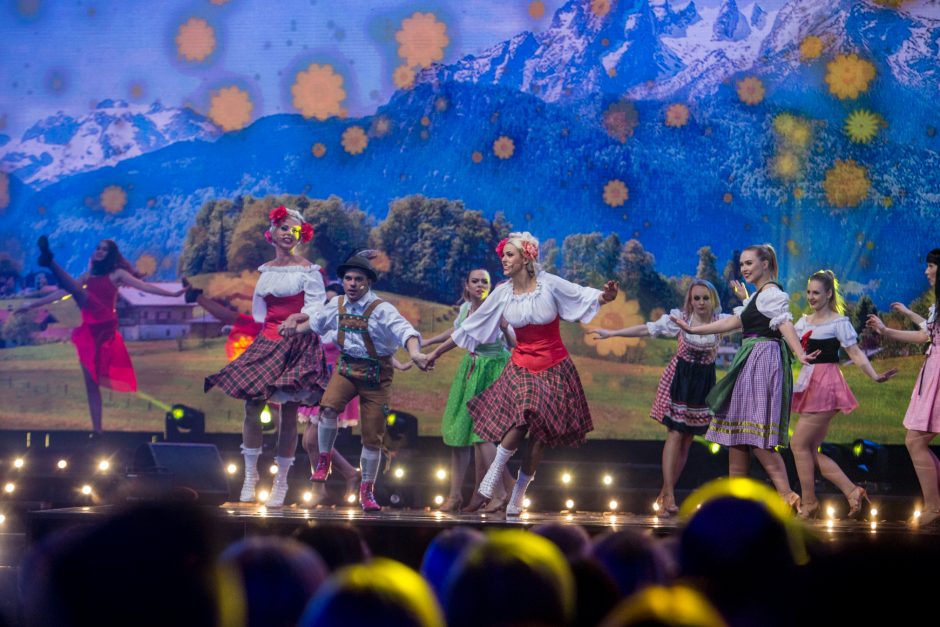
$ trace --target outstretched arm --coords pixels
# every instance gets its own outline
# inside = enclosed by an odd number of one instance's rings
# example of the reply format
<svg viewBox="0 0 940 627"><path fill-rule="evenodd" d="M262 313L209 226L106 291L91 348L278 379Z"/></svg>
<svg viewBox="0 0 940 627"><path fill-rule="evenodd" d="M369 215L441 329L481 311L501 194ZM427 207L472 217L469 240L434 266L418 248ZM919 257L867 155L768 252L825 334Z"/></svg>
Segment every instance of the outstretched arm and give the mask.
<svg viewBox="0 0 940 627"><path fill-rule="evenodd" d="M922 330L910 331L905 331L894 329L887 327L879 317L871 313L866 322L866 327L870 328L880 335L896 341L908 343L925 343L930 341L930 337L928 333Z"/></svg>
<svg viewBox="0 0 940 627"><path fill-rule="evenodd" d="M119 269L115 271L115 276L119 284L126 285L145 292L157 295L172 297L176 297L185 293L186 288L182 286L179 290L172 292L168 291L139 279L123 269Z"/></svg>
<svg viewBox="0 0 940 627"><path fill-rule="evenodd" d="M741 321L739 316L734 315L706 324L693 327L683 320L674 316L670 316L671 321L687 333L701 335L718 334L732 332L742 327Z"/></svg>
<svg viewBox="0 0 940 627"><path fill-rule="evenodd" d="M445 353L453 349L457 346L452 338L449 338L428 355L428 366L430 367Z"/></svg>
<svg viewBox="0 0 940 627"><path fill-rule="evenodd" d="M637 325L617 330L599 329L593 329L587 333L593 334L594 339L605 339L613 337L648 337L650 334L646 324Z"/></svg>
<svg viewBox="0 0 940 627"><path fill-rule="evenodd" d="M908 308L905 304L899 302L891 303L891 310L900 313L905 316L918 326L922 324L925 320L925 318Z"/></svg>
<svg viewBox="0 0 940 627"><path fill-rule="evenodd" d="M450 338L453 332L453 327L443 332L428 339L424 339L422 336L421 343L422 347L430 346L441 343Z"/></svg>
<svg viewBox="0 0 940 627"><path fill-rule="evenodd" d="M41 298L35 299L21 303L16 310L22 312L52 303L65 297L70 293L65 290L59 289Z"/></svg>
<svg viewBox="0 0 940 627"><path fill-rule="evenodd" d="M876 372L865 353L859 348L858 344L854 344L845 349L847 353L855 365L859 367L868 377L877 382L881 383L886 381L893 377L898 373L898 369L894 368L889 370L884 373L880 374Z"/></svg>

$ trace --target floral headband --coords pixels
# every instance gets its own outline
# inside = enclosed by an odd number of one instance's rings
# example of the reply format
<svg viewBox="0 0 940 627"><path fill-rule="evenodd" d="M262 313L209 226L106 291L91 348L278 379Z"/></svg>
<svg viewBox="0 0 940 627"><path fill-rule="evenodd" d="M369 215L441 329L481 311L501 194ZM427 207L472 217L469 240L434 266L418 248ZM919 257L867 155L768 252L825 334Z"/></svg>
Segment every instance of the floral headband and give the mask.
<svg viewBox="0 0 940 627"><path fill-rule="evenodd" d="M301 219L302 225L291 228L296 237L303 243L307 243L313 239L314 233L313 226ZM289 217L291 217L286 207L282 205L271 210L268 217L272 226L279 224ZM269 229L265 234L265 238L269 243L273 243L273 237Z"/></svg>
<svg viewBox="0 0 940 627"><path fill-rule="evenodd" d="M502 257L505 246L514 240L518 242L523 258L535 261L538 259L539 251L538 245L531 241L519 238L505 238L500 241L496 248L497 257ZM513 246L517 246L514 242Z"/></svg>

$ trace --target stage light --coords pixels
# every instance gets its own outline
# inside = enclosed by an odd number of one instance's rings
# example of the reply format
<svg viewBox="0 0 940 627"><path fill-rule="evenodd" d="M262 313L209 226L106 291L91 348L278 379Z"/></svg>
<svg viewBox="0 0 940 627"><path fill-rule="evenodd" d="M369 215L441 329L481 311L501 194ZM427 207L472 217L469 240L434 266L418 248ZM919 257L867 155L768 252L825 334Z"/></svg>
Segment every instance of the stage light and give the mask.
<svg viewBox="0 0 940 627"><path fill-rule="evenodd" d="M605 474L602 479L602 483L607 486L608 486L612 485L613 481L613 477L609 474Z"/></svg>
<svg viewBox="0 0 940 627"><path fill-rule="evenodd" d="M11 482L9 482L4 485L4 491L8 494L12 494L15 490L15 484Z"/></svg>
<svg viewBox="0 0 940 627"><path fill-rule="evenodd" d="M106 459L101 459L98 464L98 470L102 472L107 472L110 468L110 461Z"/></svg>
<svg viewBox="0 0 940 627"><path fill-rule="evenodd" d="M708 445L709 451L713 454L717 454L720 452L721 448L720 444L716 443L711 443Z"/></svg>
<svg viewBox="0 0 940 627"><path fill-rule="evenodd" d="M609 511L613 511L617 510L619 504L616 500L612 500L608 503Z"/></svg>
<svg viewBox="0 0 940 627"><path fill-rule="evenodd" d="M438 470L437 468L435 475L437 479L442 481L446 479L447 475L446 469L440 468Z"/></svg>
<svg viewBox="0 0 940 627"><path fill-rule="evenodd" d="M86 484L81 487L81 492L82 494L87 496L92 494L93 490L92 486L87 484Z"/></svg>
<svg viewBox="0 0 940 627"><path fill-rule="evenodd" d="M827 506L826 511L828 518L832 519L835 515L835 508L830 505L831 506Z"/></svg>
<svg viewBox="0 0 940 627"><path fill-rule="evenodd" d="M67 460L63 459L59 459L56 465L59 470L64 470L67 468L68 464Z"/></svg>
<svg viewBox="0 0 940 627"><path fill-rule="evenodd" d="M826 522L827 531L831 532L833 530L834 522L832 519L828 519Z"/></svg>
<svg viewBox="0 0 940 627"><path fill-rule="evenodd" d="M189 406L177 403L171 406L170 411L166 412L164 424L166 440L172 442L186 441L193 436L201 436L205 434L205 414L199 410Z"/></svg>
<svg viewBox="0 0 940 627"><path fill-rule="evenodd" d="M228 474L232 475L236 474L236 473L238 469L237 465L234 463L229 463L226 468Z"/></svg>
<svg viewBox="0 0 940 627"><path fill-rule="evenodd" d="M565 501L565 505L566 509L570 510L574 508L575 504L575 503L572 499L568 499Z"/></svg>
<svg viewBox="0 0 940 627"><path fill-rule="evenodd" d="M355 504L357 500L357 498L355 494L351 493L347 495L346 500L349 504Z"/></svg>
<svg viewBox="0 0 940 627"><path fill-rule="evenodd" d="M267 501L269 497L269 492L266 490L261 490L258 494L258 499L263 503Z"/></svg>
<svg viewBox="0 0 940 627"><path fill-rule="evenodd" d="M434 503L439 506L443 504L444 500L444 497L440 495L436 495L434 498Z"/></svg>
<svg viewBox="0 0 940 627"><path fill-rule="evenodd" d="M654 512L658 513L660 511L660 507L661 507L658 501L658 500L652 504L652 508Z"/></svg>
<svg viewBox="0 0 940 627"><path fill-rule="evenodd" d="M875 532L877 528L877 522L873 521L870 523L870 527L873 533L874 532Z"/></svg>
<svg viewBox="0 0 940 627"><path fill-rule="evenodd" d="M25 464L25 460L22 458L16 458L13 463L14 468L18 469L22 469L23 468Z"/></svg>
<svg viewBox="0 0 940 627"><path fill-rule="evenodd" d="M0 525L4 524L6 519L5 515L4 514L0 514Z"/></svg>
<svg viewBox="0 0 940 627"><path fill-rule="evenodd" d="M397 467L394 471L393 473L394 477L398 479L402 479L403 478L405 473L403 468L401 467Z"/></svg>
<svg viewBox="0 0 940 627"><path fill-rule="evenodd" d="M269 472L273 475L277 474L278 470L278 466L276 464L272 464L269 468Z"/></svg>
<svg viewBox="0 0 940 627"><path fill-rule="evenodd" d="M572 477L569 472L564 472L561 477L561 482L566 485L570 483L572 479Z"/></svg>
<svg viewBox="0 0 940 627"><path fill-rule="evenodd" d="M531 500L528 498L524 498L523 501L523 509L527 509L531 507Z"/></svg>
<svg viewBox="0 0 940 627"><path fill-rule="evenodd" d="M312 501L313 500L313 496L312 492L308 491L307 491L303 493L302 498L304 502L308 503Z"/></svg>
<svg viewBox="0 0 940 627"><path fill-rule="evenodd" d="M863 439L858 439L854 441L851 449L855 462L859 468L865 471L870 471L874 466L883 453L882 446L872 441Z"/></svg>
<svg viewBox="0 0 940 627"><path fill-rule="evenodd" d="M276 425L272 412L269 406L266 404L259 415L259 419L263 431L270 431L274 429Z"/></svg>
<svg viewBox="0 0 940 627"><path fill-rule="evenodd" d="M870 514L872 518L873 518L877 517L878 513L878 509L874 507L872 507L870 511Z"/></svg>
<svg viewBox="0 0 940 627"><path fill-rule="evenodd" d="M919 519L921 515L921 511L919 509L915 509L913 516L915 520Z"/></svg>

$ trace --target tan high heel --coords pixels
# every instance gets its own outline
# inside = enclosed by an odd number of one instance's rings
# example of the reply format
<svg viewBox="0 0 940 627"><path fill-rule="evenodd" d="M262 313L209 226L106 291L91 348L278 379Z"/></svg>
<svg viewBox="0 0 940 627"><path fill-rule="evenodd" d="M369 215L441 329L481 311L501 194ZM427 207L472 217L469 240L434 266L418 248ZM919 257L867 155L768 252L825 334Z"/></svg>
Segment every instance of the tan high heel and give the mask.
<svg viewBox="0 0 940 627"><path fill-rule="evenodd" d="M859 516L862 510L862 502L865 501L870 505L871 503L866 490L860 486L856 486L854 490L846 497L850 507L846 517L851 518L855 518Z"/></svg>
<svg viewBox="0 0 940 627"><path fill-rule="evenodd" d="M818 519L821 511L820 501L816 501L809 503L801 503L798 512L799 518L805 520Z"/></svg>
<svg viewBox="0 0 940 627"><path fill-rule="evenodd" d="M786 495L782 497L789 507L798 513L801 508L801 499L800 495L795 492L791 491Z"/></svg>
<svg viewBox="0 0 940 627"><path fill-rule="evenodd" d="M438 511L445 512L455 512L459 511L462 504L462 496L452 497L448 496L438 509Z"/></svg>

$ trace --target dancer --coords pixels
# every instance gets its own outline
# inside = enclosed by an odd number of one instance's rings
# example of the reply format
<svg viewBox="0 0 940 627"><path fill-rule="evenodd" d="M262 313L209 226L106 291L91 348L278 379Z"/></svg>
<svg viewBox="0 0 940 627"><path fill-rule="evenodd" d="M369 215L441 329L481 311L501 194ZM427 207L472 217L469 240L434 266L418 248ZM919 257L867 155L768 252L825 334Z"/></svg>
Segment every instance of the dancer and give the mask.
<svg viewBox="0 0 940 627"><path fill-rule="evenodd" d="M280 206L269 212L269 226L264 237L275 247L275 259L259 267L261 274L255 287L252 305L253 319L265 326L260 334L243 353L217 373L205 378L205 391L217 386L229 395L246 401L242 449L245 460L245 476L240 498L243 503L255 500L255 489L260 477L257 468L263 442L260 415L266 403L278 403L279 421L275 462L278 468L266 506L282 507L288 488L288 472L295 459L297 442L297 412L300 405L318 403L327 381L326 366L319 338L311 334L284 338L277 330L282 327L294 328L322 309L325 295L322 277L318 267L294 252L296 244L310 242L314 231L298 211Z"/></svg>
<svg viewBox="0 0 940 627"><path fill-rule="evenodd" d="M771 245L753 245L742 251L739 262L743 279L755 286L756 292L748 297L741 283L731 282L736 294L743 297L743 307L735 308L734 316L712 323L693 327L680 317L672 317L673 322L687 333L698 334L726 333L741 329L745 338L727 375L715 385L706 400L715 414L705 436L707 440L729 447L729 476L743 476L747 474L752 449L777 490L791 507L799 510L800 496L791 489L783 458L774 448L787 445L792 384L791 362L793 353L802 364L809 364L819 352L805 353L796 335L789 310L789 296L775 281L778 267L776 253Z"/></svg>
<svg viewBox="0 0 940 627"><path fill-rule="evenodd" d="M320 403L320 412L317 430L319 455L312 478L314 482L325 482L331 472L339 415L357 394L360 399L362 437L360 503L364 511L377 511L381 509L374 497L374 486L379 469L394 367L390 358L400 345L409 351L412 361L422 370L426 368L428 357L420 352L420 336L411 324L389 303L378 298L371 289L378 276L368 259L355 254L338 267L345 294L331 300L321 312L296 327L282 325L281 332L288 337L311 332L322 335L334 330L341 353Z"/></svg>
<svg viewBox="0 0 940 627"><path fill-rule="evenodd" d="M807 301L813 310L812 314L802 316L795 326L796 333L802 338L805 351L821 351L812 364L803 367L794 387L792 411L800 416L794 431L791 448L800 482L802 503L799 514L801 518L817 518L821 509L815 491L815 468L819 467L821 474L845 494L849 507L847 517L854 518L861 513L863 501L868 501L868 495L864 488L853 483L833 460L819 451L834 416L840 411L847 415L859 405L839 369L839 347L843 348L855 364L870 378L880 384L897 374L896 368L879 375L857 344L857 334L848 318L844 316L844 305L837 280L832 270L822 270L812 274L807 283Z"/></svg>
<svg viewBox="0 0 940 627"><path fill-rule="evenodd" d="M538 263L538 241L528 232L512 233L500 242L496 251L502 262L504 273L510 280L498 286L472 316L468 317L449 339L432 353L431 363L456 344L472 352L482 343L492 342L504 318L514 329L518 340L510 361L493 385L470 401L468 407L476 432L482 439L499 443L496 455L479 487L480 494L487 499L493 498L497 484L510 458L527 438L528 443L506 512L507 516L518 516L522 513L525 491L533 478L546 446L582 444L593 426L584 392L576 370L560 337L559 319L586 323L593 319L602 304L612 301L618 292L617 282L608 281L603 290L579 286L541 270Z"/></svg>
<svg viewBox="0 0 940 627"><path fill-rule="evenodd" d="M472 430L473 422L467 407L467 402L486 389L499 377L509 360L510 354L507 348L515 345L515 337L509 324L502 321L492 341L479 344L474 351L466 353L460 363L451 387L441 425L444 444L451 449L450 493L439 509L445 512L458 510L462 503L461 489L473 445L476 474L474 486L478 486L486 470L495 458L496 446L491 442L482 441ZM463 287L463 302L452 328L424 342L423 346L439 344L450 338L454 330L460 327L467 318L479 309L491 289L490 274L484 269L474 269L468 274ZM498 494L483 508L484 499L473 499L465 511L475 511L494 512L505 506L513 484L512 476L505 470L502 477L502 494Z"/></svg>
<svg viewBox="0 0 940 627"><path fill-rule="evenodd" d="M940 348L940 327L937 323L937 304L940 300L940 287L937 282L937 269L940 264L940 249L933 249L927 254L925 274L934 292L934 303L930 308L928 318L920 324L920 329L916 331L906 331L889 328L876 315L869 315L866 325L881 335L900 342L915 343L930 343L925 362L919 373L903 423L907 430L905 440L924 498L923 512L919 518L910 522L919 526L940 525L940 461L928 446L940 431Z"/></svg>
<svg viewBox="0 0 940 627"><path fill-rule="evenodd" d="M656 321L617 330L596 329L590 332L597 338L663 336L678 337L677 352L661 375L650 417L668 428L662 455L663 486L653 505L654 513L669 516L678 512L674 491L676 483L684 468L694 436L705 434L711 421L712 413L705 399L716 383L715 362L720 335L695 335L684 333L670 318L679 318L693 326L706 324L731 317L723 313L716 289L709 281L694 278L686 293L682 310L674 309Z"/></svg>
<svg viewBox="0 0 940 627"><path fill-rule="evenodd" d="M81 311L82 324L73 330L71 338L76 348L84 379L93 434L103 433L101 386L119 392L135 392L137 388L136 376L124 341L118 329L116 306L119 286L127 286L156 295L175 297L182 295L185 289L171 292L141 280L141 276L121 254L116 243L109 239L101 240L91 257L89 271L77 279L68 274L54 259L47 236L43 235L38 239L39 255L38 264L51 270L61 288L46 296L21 306L18 311L24 311L53 302L71 294Z"/></svg>

